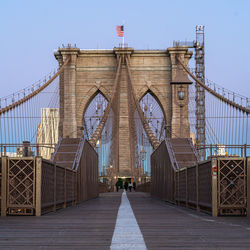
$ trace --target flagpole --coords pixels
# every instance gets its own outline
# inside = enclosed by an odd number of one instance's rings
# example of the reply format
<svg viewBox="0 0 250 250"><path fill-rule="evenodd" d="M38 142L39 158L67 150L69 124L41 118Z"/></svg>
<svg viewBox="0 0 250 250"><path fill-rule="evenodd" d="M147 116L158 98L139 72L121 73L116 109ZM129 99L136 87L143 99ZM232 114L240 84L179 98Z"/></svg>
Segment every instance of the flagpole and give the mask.
<svg viewBox="0 0 250 250"><path fill-rule="evenodd" d="M125 23L123 19L123 35L122 48L124 48L124 43L125 37L124 39L125 35L125 31L124 24Z"/></svg>

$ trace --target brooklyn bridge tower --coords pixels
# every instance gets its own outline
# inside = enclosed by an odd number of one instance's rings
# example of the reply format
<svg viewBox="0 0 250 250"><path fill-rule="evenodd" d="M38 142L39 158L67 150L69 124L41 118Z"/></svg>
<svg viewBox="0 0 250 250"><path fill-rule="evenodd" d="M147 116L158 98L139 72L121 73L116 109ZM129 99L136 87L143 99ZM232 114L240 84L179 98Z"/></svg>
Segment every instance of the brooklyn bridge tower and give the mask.
<svg viewBox="0 0 250 250"><path fill-rule="evenodd" d="M99 175L112 175L119 177L132 177L140 175L140 165L146 161L144 153L151 147L151 151L156 148L160 141L167 137L177 138L175 137L190 138L190 128L188 118L188 87L190 82L182 68L178 64L177 55L187 66L192 54L186 47L176 47L163 50L136 50L128 47L109 50L84 50L69 47L59 49L55 54L60 67L66 60L70 60L60 77L60 110L59 137L79 138L85 135L100 153L98 162L102 164ZM144 147L147 139L149 146Z"/></svg>

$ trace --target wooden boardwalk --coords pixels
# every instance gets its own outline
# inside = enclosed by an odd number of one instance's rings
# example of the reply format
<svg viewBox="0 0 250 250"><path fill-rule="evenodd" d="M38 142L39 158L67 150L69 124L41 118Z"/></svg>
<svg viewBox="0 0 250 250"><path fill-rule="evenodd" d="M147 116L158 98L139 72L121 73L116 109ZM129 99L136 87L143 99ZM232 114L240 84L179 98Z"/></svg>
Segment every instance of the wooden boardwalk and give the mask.
<svg viewBox="0 0 250 250"><path fill-rule="evenodd" d="M106 194L101 194L99 198L88 201L80 205L62 210L39 217L0 217L0 249L90 249L110 249L111 242L115 226L117 213L119 208L121 197L121 193L108 193ZM146 193L128 193L128 197L144 238L147 248L151 250L164 249L229 249L233 250L244 249L250 249L250 219L245 217L224 217L214 218L208 215L188 209L173 206L159 200L153 199Z"/></svg>
<svg viewBox="0 0 250 250"><path fill-rule="evenodd" d="M215 218L209 215L203 213L199 213L193 210L175 206L165 202L151 198L149 195L136 193L132 194L128 193L128 197L141 230L148 249L152 250L173 249L192 249L214 249L219 250L224 249L237 250L250 249L250 218L244 217L219 217Z"/></svg>
<svg viewBox="0 0 250 250"><path fill-rule="evenodd" d="M99 198L91 200L76 206L65 209L58 210L56 213L49 213L40 217L10 217L0 218L0 249L29 249L87 249L91 250L108 249L110 248L113 233L118 209L120 204L121 193L108 193L103 196L101 195Z"/></svg>

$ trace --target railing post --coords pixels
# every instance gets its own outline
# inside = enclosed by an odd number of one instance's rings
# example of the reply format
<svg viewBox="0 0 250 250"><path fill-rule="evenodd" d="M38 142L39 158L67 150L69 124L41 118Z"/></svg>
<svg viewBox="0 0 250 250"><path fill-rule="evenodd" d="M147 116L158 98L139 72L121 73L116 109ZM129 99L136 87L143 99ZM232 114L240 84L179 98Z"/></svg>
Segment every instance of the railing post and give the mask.
<svg viewBox="0 0 250 250"><path fill-rule="evenodd" d="M41 216L41 198L42 194L41 192L42 186L41 188L42 182L42 158L38 156L33 159L37 162L35 162L36 169L35 167L36 177L35 181L36 191L36 208L35 212L36 216Z"/></svg>
<svg viewBox="0 0 250 250"><path fill-rule="evenodd" d="M178 192L177 194L178 190L178 186L176 185L178 185L178 181L177 170L174 171L175 179L175 192L174 201L176 205L178 205L177 202Z"/></svg>
<svg viewBox="0 0 250 250"><path fill-rule="evenodd" d="M6 156L3 156L2 159L2 172L1 189L1 216L6 216L7 206L7 160L8 160Z"/></svg>
<svg viewBox="0 0 250 250"><path fill-rule="evenodd" d="M75 204L77 204L78 200L78 189L77 185L78 179L78 169L75 173L75 190L74 188L75 196Z"/></svg>
<svg viewBox="0 0 250 250"><path fill-rule="evenodd" d="M56 194L57 180L56 167L57 169L56 164L54 164L54 198L53 200L54 202L53 210L55 213L56 209Z"/></svg>
<svg viewBox="0 0 250 250"><path fill-rule="evenodd" d="M199 200L199 166L197 162L196 165L196 207L197 211L200 211Z"/></svg>
<svg viewBox="0 0 250 250"><path fill-rule="evenodd" d="M213 158L211 163L212 167L212 199L212 215L213 217L217 217L218 213L218 193L217 171L218 171L217 160L216 158Z"/></svg>
<svg viewBox="0 0 250 250"><path fill-rule="evenodd" d="M64 172L64 208L66 208L66 171L67 171L65 167Z"/></svg>
<svg viewBox="0 0 250 250"><path fill-rule="evenodd" d="M247 160L247 217L250 217L250 157L248 157Z"/></svg>
<svg viewBox="0 0 250 250"><path fill-rule="evenodd" d="M186 167L185 171L185 175L186 189L186 207L188 207L188 168Z"/></svg>
<svg viewBox="0 0 250 250"><path fill-rule="evenodd" d="M176 175L177 182L176 189L177 187L176 196L176 202L178 206L179 204L179 170L177 170L176 173L177 177Z"/></svg>
<svg viewBox="0 0 250 250"><path fill-rule="evenodd" d="M71 177L72 181L71 179L72 183L72 202L71 203L73 207L74 203L74 171L72 171L72 179Z"/></svg>

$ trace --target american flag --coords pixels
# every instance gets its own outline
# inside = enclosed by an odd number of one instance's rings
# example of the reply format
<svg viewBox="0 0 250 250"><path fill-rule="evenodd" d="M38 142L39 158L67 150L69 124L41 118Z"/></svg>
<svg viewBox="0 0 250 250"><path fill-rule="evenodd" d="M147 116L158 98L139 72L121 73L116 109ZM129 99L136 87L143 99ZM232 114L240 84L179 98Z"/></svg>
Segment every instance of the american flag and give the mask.
<svg viewBox="0 0 250 250"><path fill-rule="evenodd" d="M124 37L124 26L122 25L120 26L116 26L117 34L119 37Z"/></svg>

